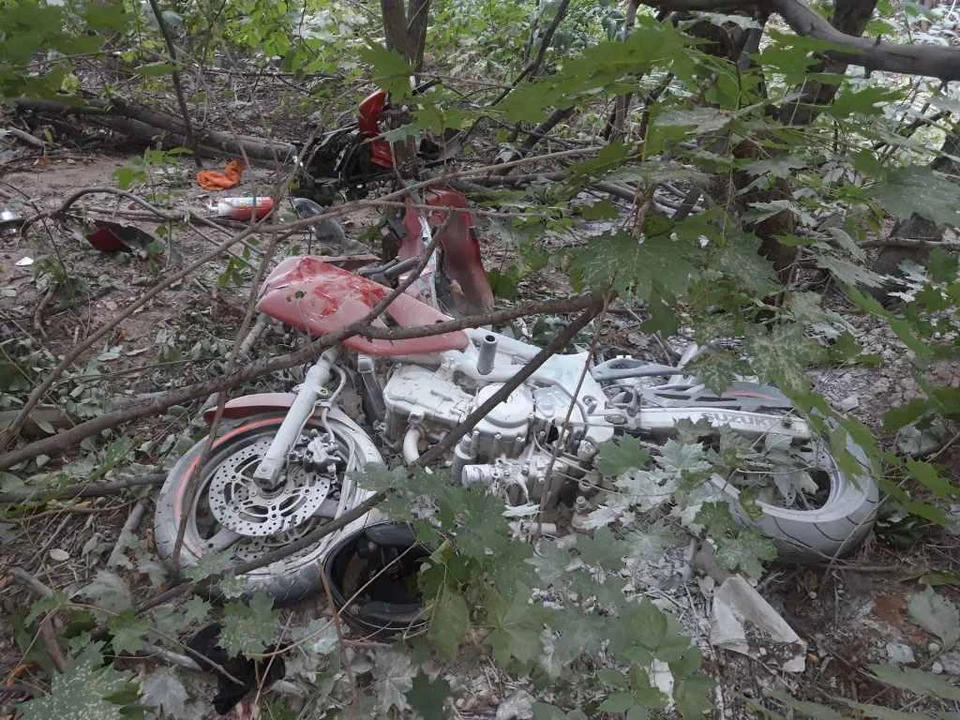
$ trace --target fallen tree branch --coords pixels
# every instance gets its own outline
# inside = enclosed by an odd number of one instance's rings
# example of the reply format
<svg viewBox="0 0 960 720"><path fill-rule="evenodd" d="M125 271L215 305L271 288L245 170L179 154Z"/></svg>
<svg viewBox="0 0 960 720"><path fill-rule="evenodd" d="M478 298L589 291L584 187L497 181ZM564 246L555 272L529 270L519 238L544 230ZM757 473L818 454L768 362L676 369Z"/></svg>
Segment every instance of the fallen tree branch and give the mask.
<svg viewBox="0 0 960 720"><path fill-rule="evenodd" d="M40 503L53 500L64 500L97 497L114 495L126 489L145 486L153 486L161 484L166 478L166 473L151 473L119 481L78 483L56 490L42 490L18 492L6 492L0 493L0 503L24 503L33 502Z"/></svg>
<svg viewBox="0 0 960 720"><path fill-rule="evenodd" d="M550 301L528 301L507 309L438 323L425 327L401 328L388 328L369 325L356 334L371 339L398 340L426 337L424 330L429 330L429 335L441 334L458 330L505 322L521 317L538 314L548 314L574 312L585 309L595 303L600 296L599 294L589 294L566 298Z"/></svg>
<svg viewBox="0 0 960 720"><path fill-rule="evenodd" d="M833 43L838 48L824 54L837 61L862 67L868 71L881 71L938 78L945 82L960 80L960 48L920 44L897 44L853 36L839 31L802 0L644 0L646 5L662 9L690 11L725 11L758 8L779 14L797 34Z"/></svg>
<svg viewBox="0 0 960 720"><path fill-rule="evenodd" d="M5 447L16 437L29 414L52 385L75 360L101 340L119 324L165 289L188 276L203 265L226 252L235 244L256 233L278 232L287 233L314 225L325 219L348 214L361 205L346 203L323 213L291 222L273 225L260 221L225 241L180 271L164 277L148 291L66 354L57 365L33 390L12 425L0 435L0 447ZM470 170L459 171L421 181L383 196L380 200L391 200L405 197L409 193L454 179L492 171L497 168L508 168L528 163L587 154L599 150L599 146L585 149L568 150L535 157L523 158L507 163ZM331 342L318 349L318 352L357 332L362 325L356 323L349 327L329 335ZM17 451L0 456L0 467L7 467L21 460L4 465L9 458L17 455ZM63 433L55 438L63 438L70 433ZM213 390L209 390L208 394L220 389L220 384ZM102 421L105 415L91 422Z"/></svg>
<svg viewBox="0 0 960 720"><path fill-rule="evenodd" d="M186 139L187 128L183 122L175 116L138 106L133 106L115 98L109 102L95 98L86 99L82 105L71 105L54 100L22 98L16 101L16 109L44 114L73 115L100 120L123 119L133 124L124 125L123 130L148 139L167 133L172 133ZM297 148L290 143L267 140L255 137L205 130L197 136L200 152L247 156L252 159L276 163L297 156Z"/></svg>
<svg viewBox="0 0 960 720"><path fill-rule="evenodd" d="M477 327L537 313L563 312L587 307L591 301L591 295L538 303L526 303L508 310L469 316L458 320L416 328L388 330L357 323L334 333L329 333L293 352L249 364L232 374L209 381L162 393L144 402L101 415L58 434L34 442L0 456L0 469L9 468L39 455L58 455L86 438L130 421L159 414L171 407L209 396L213 393L242 384L266 374L314 361L320 352L355 334L368 333L368 337L377 337L382 331L398 333L389 339L433 336L468 327Z"/></svg>
<svg viewBox="0 0 960 720"><path fill-rule="evenodd" d="M40 149L45 149L47 145L45 141L38 138L32 134L17 128L4 128L4 132L21 141L27 144Z"/></svg>

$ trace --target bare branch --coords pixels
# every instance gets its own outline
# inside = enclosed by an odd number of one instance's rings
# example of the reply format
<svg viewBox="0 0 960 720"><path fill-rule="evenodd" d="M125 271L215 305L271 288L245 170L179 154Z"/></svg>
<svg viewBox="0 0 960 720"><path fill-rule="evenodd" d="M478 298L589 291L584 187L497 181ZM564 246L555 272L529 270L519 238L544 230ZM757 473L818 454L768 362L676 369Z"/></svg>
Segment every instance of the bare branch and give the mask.
<svg viewBox="0 0 960 720"><path fill-rule="evenodd" d="M58 455L86 438L124 423L162 413L171 407L209 396L213 393L239 385L269 373L315 361L319 353L353 335L364 333L376 338L381 329L369 327L362 321L336 332L327 334L293 352L271 358L263 359L244 366L232 374L212 380L159 394L144 402L101 415L55 435L34 442L0 456L0 469L9 468L39 455ZM462 327L477 327L537 313L569 311L589 306L595 300L588 295L577 298L539 303L527 303L506 311L469 316L460 320L404 330L389 331L409 337L426 337L442 334Z"/></svg>
<svg viewBox="0 0 960 720"><path fill-rule="evenodd" d="M834 44L838 49L827 53L832 59L864 68L868 71L881 71L938 78L946 82L960 80L960 48L956 48L917 44L897 44L857 37L839 31L801 0L645 0L646 5L664 9L694 11L713 11L758 8L778 13L796 33Z"/></svg>
<svg viewBox="0 0 960 720"><path fill-rule="evenodd" d="M171 74L177 100L180 108L185 129L186 138L190 147L193 151L195 164L198 168L202 166L199 154L199 144L193 129L181 81L176 49L169 30L156 0L148 0L168 50L169 57L174 67Z"/></svg>

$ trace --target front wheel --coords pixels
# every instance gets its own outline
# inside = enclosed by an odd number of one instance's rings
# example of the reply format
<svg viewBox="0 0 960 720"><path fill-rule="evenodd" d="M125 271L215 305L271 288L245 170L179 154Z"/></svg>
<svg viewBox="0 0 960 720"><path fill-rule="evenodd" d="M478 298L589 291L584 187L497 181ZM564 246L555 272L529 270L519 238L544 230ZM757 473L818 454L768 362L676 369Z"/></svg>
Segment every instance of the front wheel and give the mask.
<svg viewBox="0 0 960 720"><path fill-rule="evenodd" d="M330 409L325 426L316 416L309 421L297 446L302 451L311 437L331 432L329 462L304 462L302 456L288 461L282 486L273 496L262 495L253 481L253 472L284 419L277 415L246 418L217 439L204 465L200 467L206 437L182 456L170 471L157 499L154 532L158 554L168 564L172 559L178 529L185 514L187 524L180 554L181 569L197 565L204 556L221 552L233 563L253 560L298 538L356 506L370 495L354 482L351 475L369 465L384 464L375 445L362 429L339 410ZM282 560L240 576L244 593L265 592L280 603L296 601L321 587L321 560L343 535L352 533L375 519L373 511L316 543ZM195 483L197 490L191 506L187 507L188 488Z"/></svg>

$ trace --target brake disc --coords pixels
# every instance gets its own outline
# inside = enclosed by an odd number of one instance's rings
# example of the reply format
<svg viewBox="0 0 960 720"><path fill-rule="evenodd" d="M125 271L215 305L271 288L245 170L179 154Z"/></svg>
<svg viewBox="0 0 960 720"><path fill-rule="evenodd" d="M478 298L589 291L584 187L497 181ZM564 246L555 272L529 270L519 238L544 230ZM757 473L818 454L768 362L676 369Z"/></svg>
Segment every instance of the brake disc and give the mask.
<svg viewBox="0 0 960 720"><path fill-rule="evenodd" d="M208 500L212 514L222 526L247 537L263 537L287 531L309 520L316 512L327 497L331 486L330 480L313 472L309 472L298 463L288 463L283 484L276 492L264 493L254 480L253 473L260 459L266 453L272 438L266 437L239 449L222 460L212 475L208 488Z"/></svg>
<svg viewBox="0 0 960 720"><path fill-rule="evenodd" d="M322 521L320 518L313 518L301 525L290 530L265 537L254 537L246 538L234 546L234 553L237 560L244 562L256 560L266 553L286 546L290 543L300 539L320 525ZM295 559L314 551L313 547L309 546L288 556L288 559Z"/></svg>

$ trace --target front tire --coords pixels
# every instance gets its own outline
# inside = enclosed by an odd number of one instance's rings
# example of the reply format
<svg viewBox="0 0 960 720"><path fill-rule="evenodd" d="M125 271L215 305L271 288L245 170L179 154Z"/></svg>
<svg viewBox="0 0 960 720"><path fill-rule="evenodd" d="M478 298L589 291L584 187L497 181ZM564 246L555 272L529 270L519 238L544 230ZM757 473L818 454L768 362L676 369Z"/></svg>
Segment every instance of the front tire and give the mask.
<svg viewBox="0 0 960 720"><path fill-rule="evenodd" d="M204 556L218 551L209 545L217 532L222 532L209 507L207 492L214 473L219 466L241 454L253 456L268 444L282 423L282 414L246 418L227 430L215 443L203 467L198 468L207 438L200 441L181 457L170 471L157 499L154 527L154 536L158 554L166 563L171 564L178 529L185 513L189 514L180 556L180 568L196 566ZM321 562L328 551L344 536L377 519L377 513L371 512L342 529L323 538L314 546L293 554L282 560L240 576L244 595L266 592L278 603L293 602L321 588ZM358 487L351 477L352 473L368 465L382 465L383 461L374 443L356 423L336 409L329 409L327 418L330 428L339 441L349 444L352 450L350 466L340 479L342 487L337 516L357 505L371 494ZM283 533L261 537L243 537L227 549L232 562L252 559L312 530L322 521L318 518L312 519ZM192 507L185 508L188 487L200 482ZM305 430L319 426L319 419L311 418Z"/></svg>

